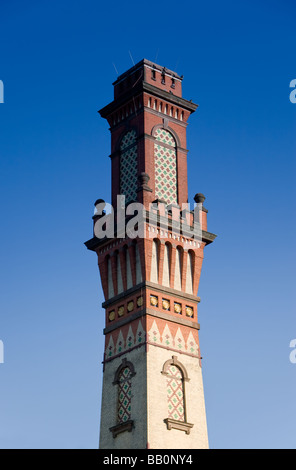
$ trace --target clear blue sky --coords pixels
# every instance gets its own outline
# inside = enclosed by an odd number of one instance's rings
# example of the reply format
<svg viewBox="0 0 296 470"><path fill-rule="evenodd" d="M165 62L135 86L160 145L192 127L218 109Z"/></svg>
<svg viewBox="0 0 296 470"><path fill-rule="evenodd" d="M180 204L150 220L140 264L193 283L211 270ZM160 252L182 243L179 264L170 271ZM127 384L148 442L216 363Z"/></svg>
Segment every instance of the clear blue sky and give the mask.
<svg viewBox="0 0 296 470"><path fill-rule="evenodd" d="M289 101L289 82L296 77L295 50L295 1L281 1L145 2L100 2L92 0L26 1L0 0L0 78L3 82L5 103L0 105L1 271L0 338L5 346L5 363L0 365L0 448L98 448L104 321L101 305L103 299L95 255L82 244L92 236L93 203L98 198L110 199L110 138L107 124L96 112L113 99L112 81L132 65L129 50L135 62L145 58L183 74L183 96L200 104L188 127L188 157L190 202L197 191L205 193L209 229L219 236L206 250L199 292L201 299L199 314L204 383L210 444L211 448L295 448L296 398L296 365L289 361L289 342L296 337L295 298L295 203L296 105Z"/></svg>

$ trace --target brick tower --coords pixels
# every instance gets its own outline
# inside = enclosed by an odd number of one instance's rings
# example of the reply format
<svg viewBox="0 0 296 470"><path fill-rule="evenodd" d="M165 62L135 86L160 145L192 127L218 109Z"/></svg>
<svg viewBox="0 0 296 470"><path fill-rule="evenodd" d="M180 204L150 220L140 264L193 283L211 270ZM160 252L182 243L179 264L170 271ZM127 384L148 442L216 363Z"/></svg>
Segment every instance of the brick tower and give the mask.
<svg viewBox="0 0 296 470"><path fill-rule="evenodd" d="M97 210L94 216L94 237L85 243L88 249L96 251L105 300L103 306L106 316L100 437L100 449L173 449L208 448L208 441L199 342L198 304L200 300L197 296L204 247L215 239L215 235L207 231L207 210L203 207L204 196L198 192L195 197L194 211L188 205L186 129L188 118L197 108L196 104L182 98L182 78L174 72L144 59L119 77L114 83L114 100L98 112L109 122L111 136L112 190L112 211L104 211L105 201L99 200L95 203ZM137 215L133 236L128 227L133 219L133 215ZM128 209L136 201L141 204L137 213ZM120 199L117 195L125 195L125 200Z"/></svg>

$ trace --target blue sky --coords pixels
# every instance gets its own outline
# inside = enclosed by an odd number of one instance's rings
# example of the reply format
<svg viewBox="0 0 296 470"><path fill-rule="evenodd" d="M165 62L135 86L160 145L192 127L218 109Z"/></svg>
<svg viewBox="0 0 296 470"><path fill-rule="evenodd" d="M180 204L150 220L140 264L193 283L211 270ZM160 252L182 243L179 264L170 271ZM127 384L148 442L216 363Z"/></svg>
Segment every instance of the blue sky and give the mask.
<svg viewBox="0 0 296 470"><path fill-rule="evenodd" d="M99 2L91 0L30 1L0 0L0 79L4 84L4 103L0 105L1 275L0 339L4 342L5 360L0 366L0 448L98 448L104 321L101 305L103 298L95 256L83 244L92 234L93 203L98 197L110 201L110 139L108 125L96 112L113 98L112 82L133 64L145 57L184 75L183 96L199 104L188 125L188 165L190 202L197 191L205 193L209 230L219 235L214 244L206 248L199 292L201 303L199 308L200 338L210 446L214 448L295 448L295 407L296 365L289 361L290 341L296 337L295 298L295 195L296 105L289 101L289 82L296 77L295 54L295 3L291 1L159 2Z"/></svg>

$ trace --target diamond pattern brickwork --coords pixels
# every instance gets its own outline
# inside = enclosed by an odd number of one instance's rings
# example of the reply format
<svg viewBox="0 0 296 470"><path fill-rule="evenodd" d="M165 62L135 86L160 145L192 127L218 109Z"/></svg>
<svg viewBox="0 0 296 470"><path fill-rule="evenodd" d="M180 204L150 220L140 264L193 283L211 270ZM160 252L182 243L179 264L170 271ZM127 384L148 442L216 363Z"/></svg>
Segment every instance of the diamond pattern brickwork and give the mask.
<svg viewBox="0 0 296 470"><path fill-rule="evenodd" d="M124 135L121 141L120 148L122 150L123 150L127 147L135 143L136 141L136 134L135 130L130 130Z"/></svg>
<svg viewBox="0 0 296 470"><path fill-rule="evenodd" d="M168 417L180 421L185 421L184 404L183 379L182 373L178 367L171 365L166 372L168 373L167 380L167 386L168 408Z"/></svg>
<svg viewBox="0 0 296 470"><path fill-rule="evenodd" d="M127 421L131 418L131 371L129 367L125 367L121 372L119 376L118 393L118 423L123 423Z"/></svg>
<svg viewBox="0 0 296 470"><path fill-rule="evenodd" d="M154 145L155 171L155 192L156 198L164 200L168 204L173 203L177 203L177 177L175 140L169 132L163 129L158 129L155 134L156 141Z"/></svg>
<svg viewBox="0 0 296 470"><path fill-rule="evenodd" d="M137 155L136 132L132 130L126 133L122 139L120 147L121 152L120 165L120 193L125 195L126 201L127 203L136 200L137 196Z"/></svg>
<svg viewBox="0 0 296 470"><path fill-rule="evenodd" d="M176 145L174 138L171 133L163 129L157 129L155 133L155 138L156 140L171 146L173 147L177 146Z"/></svg>

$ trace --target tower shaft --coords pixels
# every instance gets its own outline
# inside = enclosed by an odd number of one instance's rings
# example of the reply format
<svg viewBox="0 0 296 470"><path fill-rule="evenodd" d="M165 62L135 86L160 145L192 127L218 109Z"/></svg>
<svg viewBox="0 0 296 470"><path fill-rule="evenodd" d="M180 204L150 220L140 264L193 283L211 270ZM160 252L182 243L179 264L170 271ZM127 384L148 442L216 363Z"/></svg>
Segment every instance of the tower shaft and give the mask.
<svg viewBox="0 0 296 470"><path fill-rule="evenodd" d="M103 304L106 316L100 439L100 448L112 449L135 448L173 449L208 448L208 442L199 341L198 304L200 299L197 294L205 246L213 241L216 236L207 231L207 211L203 205L204 197L200 193L195 196L196 207L192 211L188 205L186 129L189 115L196 110L197 105L182 98L182 77L172 71L144 59L119 77L114 84L114 100L99 112L109 122L111 136L112 200L113 212L108 215L101 210L104 206L103 200L96 201L97 213L94 217L94 237L86 243L87 248L96 252L105 300Z"/></svg>

